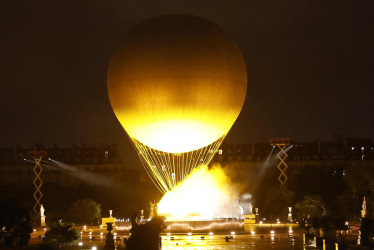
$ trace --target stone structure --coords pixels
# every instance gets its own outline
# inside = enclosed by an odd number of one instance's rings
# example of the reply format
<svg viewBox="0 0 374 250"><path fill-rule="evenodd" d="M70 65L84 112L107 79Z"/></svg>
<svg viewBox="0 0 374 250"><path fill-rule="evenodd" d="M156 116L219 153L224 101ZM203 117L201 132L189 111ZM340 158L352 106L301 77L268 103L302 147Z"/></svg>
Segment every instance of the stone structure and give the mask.
<svg viewBox="0 0 374 250"><path fill-rule="evenodd" d="M110 224L110 226L112 229L114 225L115 227L115 222L116 218L115 217L114 218L112 214L113 210L109 210L109 217L103 217L102 220L102 226L105 226Z"/></svg>
<svg viewBox="0 0 374 250"><path fill-rule="evenodd" d="M249 214L253 214L253 206L250 202L249 205Z"/></svg>
<svg viewBox="0 0 374 250"><path fill-rule="evenodd" d="M288 217L288 221L293 221L292 216L292 207L288 207L288 212L289 210Z"/></svg>
<svg viewBox="0 0 374 250"><path fill-rule="evenodd" d="M366 197L364 196L362 205L361 216L361 226L362 228L363 220L365 220L366 215L367 211L366 204ZM362 241L362 236L361 227L358 233L358 236L357 245L361 245Z"/></svg>
<svg viewBox="0 0 374 250"><path fill-rule="evenodd" d="M244 225L245 231L251 232L255 230L255 226L254 226L256 222L256 216L253 212L253 206L250 202L249 205L249 209L248 214L244 215Z"/></svg>
<svg viewBox="0 0 374 250"><path fill-rule="evenodd" d="M362 203L361 218L365 218L366 216L367 211L366 204L366 198L364 195L363 203Z"/></svg>
<svg viewBox="0 0 374 250"><path fill-rule="evenodd" d="M140 221L141 223L144 219L144 210L140 210Z"/></svg>
<svg viewBox="0 0 374 250"><path fill-rule="evenodd" d="M112 233L113 228L112 223L106 223L107 227L108 234L106 235L105 248L103 249L108 250L113 250L115 249L114 238L113 234Z"/></svg>
<svg viewBox="0 0 374 250"><path fill-rule="evenodd" d="M156 203L154 201L153 204L150 200L150 210L149 219L151 219L155 217L155 207Z"/></svg>
<svg viewBox="0 0 374 250"><path fill-rule="evenodd" d="M46 223L45 220L46 216L45 215L45 210L43 205L41 203L40 210L40 217L41 219L40 226L45 227L46 227Z"/></svg>

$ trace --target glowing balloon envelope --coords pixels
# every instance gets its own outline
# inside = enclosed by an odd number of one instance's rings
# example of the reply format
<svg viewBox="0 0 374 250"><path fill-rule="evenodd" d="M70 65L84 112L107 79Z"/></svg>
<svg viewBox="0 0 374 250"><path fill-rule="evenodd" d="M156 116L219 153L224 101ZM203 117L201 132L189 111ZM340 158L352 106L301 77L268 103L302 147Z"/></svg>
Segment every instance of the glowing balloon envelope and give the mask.
<svg viewBox="0 0 374 250"><path fill-rule="evenodd" d="M175 184L180 181L197 165L209 162L238 116L244 103L247 85L245 64L240 52L235 44L223 31L220 27L203 18L184 15L168 15L150 19L133 29L124 39L113 53L108 70L108 91L111 104L118 119L133 141L143 162L148 166L148 171L154 176L154 169L158 174L155 178L156 184L166 187L164 191L170 190ZM167 157L187 157L189 152L194 160L183 159L182 174L176 168ZM196 156L197 151L201 154L203 149L210 151L204 157Z"/></svg>

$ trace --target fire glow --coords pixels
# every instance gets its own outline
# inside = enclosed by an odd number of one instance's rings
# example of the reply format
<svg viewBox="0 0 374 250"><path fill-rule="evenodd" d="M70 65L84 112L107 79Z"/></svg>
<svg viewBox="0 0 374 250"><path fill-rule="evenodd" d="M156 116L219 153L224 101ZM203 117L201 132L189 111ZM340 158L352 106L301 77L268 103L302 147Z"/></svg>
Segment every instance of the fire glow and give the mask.
<svg viewBox="0 0 374 250"><path fill-rule="evenodd" d="M227 208L227 204L235 204L235 191L232 186L229 179L226 175L221 167L215 166L209 169L206 165L201 165L190 174L185 181L181 183L174 189L170 192L166 193L158 204L158 212L160 216L165 216L167 221L177 221L200 220L210 220L214 218L221 217L223 211Z"/></svg>

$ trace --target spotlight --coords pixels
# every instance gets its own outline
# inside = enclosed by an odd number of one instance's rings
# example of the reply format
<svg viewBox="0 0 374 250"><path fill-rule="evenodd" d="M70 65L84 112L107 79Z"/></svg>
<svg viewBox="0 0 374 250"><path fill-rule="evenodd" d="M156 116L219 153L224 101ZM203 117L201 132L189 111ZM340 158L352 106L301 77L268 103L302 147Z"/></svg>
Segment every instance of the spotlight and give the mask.
<svg viewBox="0 0 374 250"><path fill-rule="evenodd" d="M192 236L192 233L188 233L188 236Z"/></svg>
<svg viewBox="0 0 374 250"><path fill-rule="evenodd" d="M209 235L212 236L213 234L213 232L210 232Z"/></svg>
<svg viewBox="0 0 374 250"><path fill-rule="evenodd" d="M97 250L97 248L98 247L94 246L93 245L92 250Z"/></svg>
<svg viewBox="0 0 374 250"><path fill-rule="evenodd" d="M78 244L79 246L83 246L83 242L79 242Z"/></svg>

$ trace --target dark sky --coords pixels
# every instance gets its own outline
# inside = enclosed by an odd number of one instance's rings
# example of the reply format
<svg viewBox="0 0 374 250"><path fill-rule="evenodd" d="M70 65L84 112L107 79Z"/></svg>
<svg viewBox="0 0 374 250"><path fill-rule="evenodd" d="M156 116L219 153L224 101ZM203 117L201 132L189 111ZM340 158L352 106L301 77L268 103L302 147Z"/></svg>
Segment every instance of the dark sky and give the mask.
<svg viewBox="0 0 374 250"><path fill-rule="evenodd" d="M330 140L334 135L374 138L374 9L373 1L253 1L181 0L165 1L143 0L62 0L6 1L0 2L0 41L1 123L0 146L32 146L35 141L48 145L55 143L62 145L78 144L95 145L114 143L126 146L130 145L128 138L113 113L108 100L106 85L107 66L118 37L140 22L155 16L170 13L181 13L201 16L218 24L236 41L246 60L248 77L248 89L246 101L241 114L228 136L230 142L264 141L272 137L290 137L292 141Z"/></svg>

